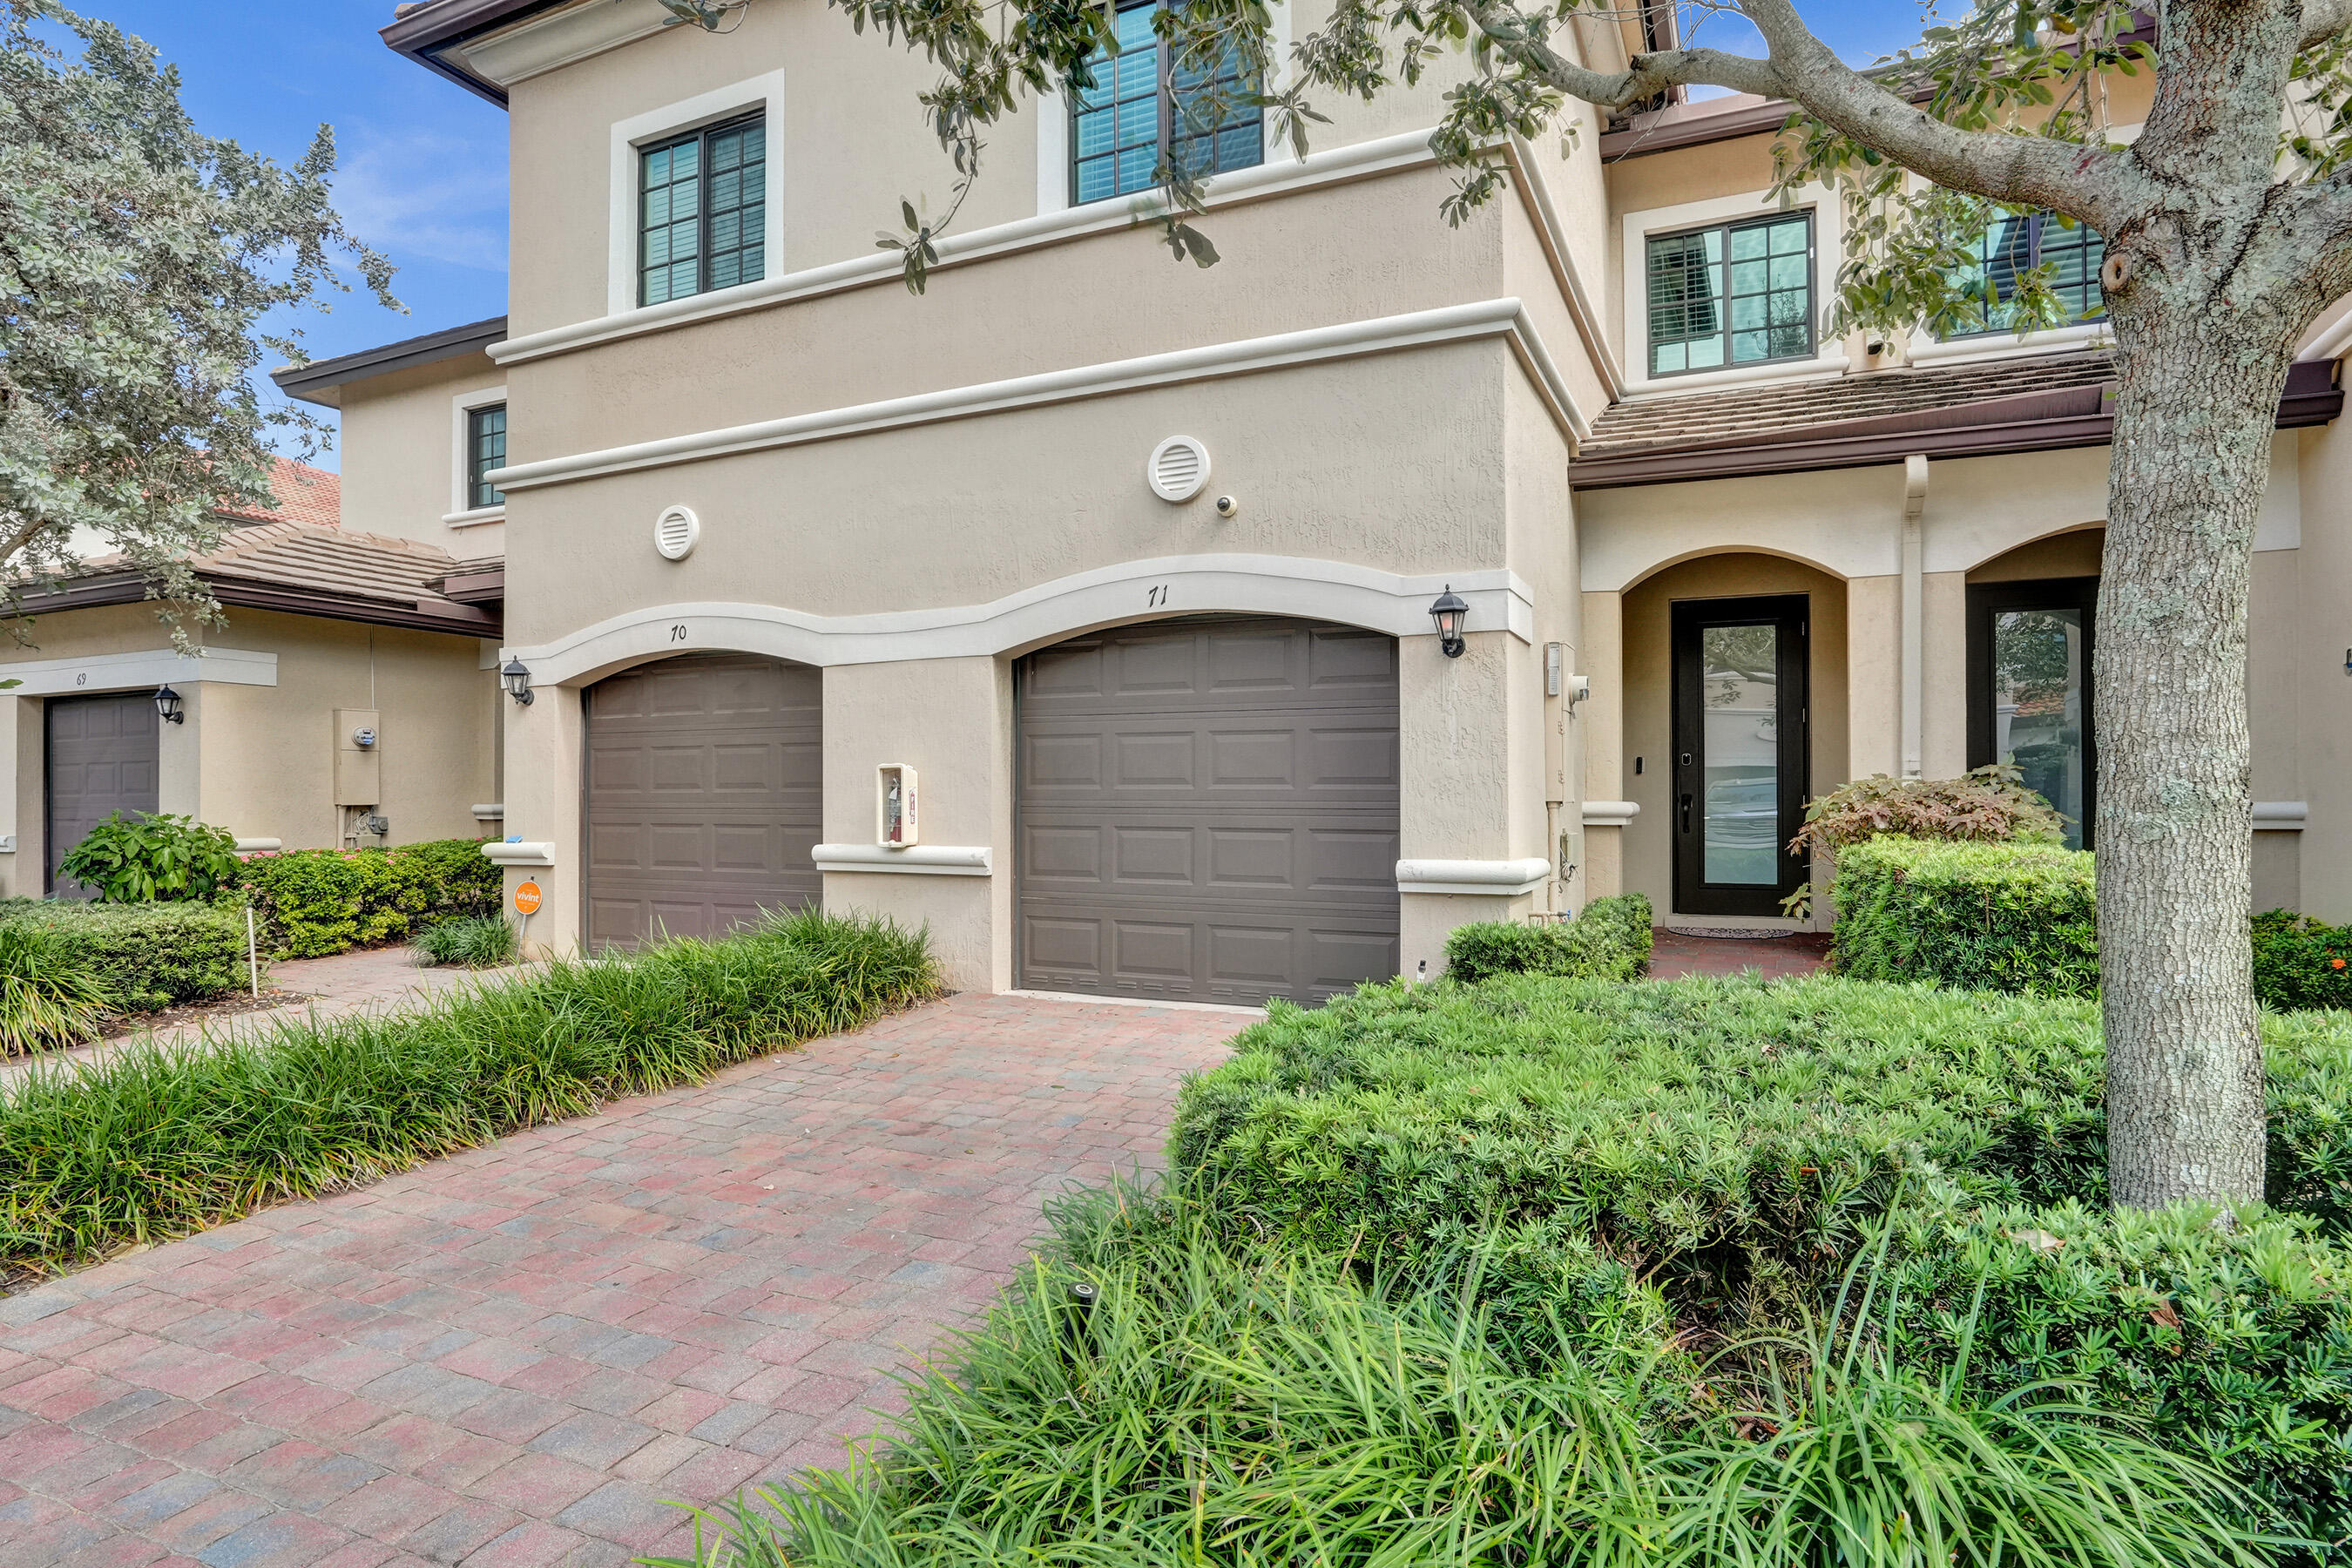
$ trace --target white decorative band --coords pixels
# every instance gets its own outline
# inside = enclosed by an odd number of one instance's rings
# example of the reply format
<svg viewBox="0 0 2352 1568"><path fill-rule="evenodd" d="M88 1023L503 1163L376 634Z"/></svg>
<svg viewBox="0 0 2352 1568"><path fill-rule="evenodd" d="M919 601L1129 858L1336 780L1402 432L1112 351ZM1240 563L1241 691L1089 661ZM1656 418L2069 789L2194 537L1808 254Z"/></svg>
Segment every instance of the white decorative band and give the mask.
<svg viewBox="0 0 2352 1568"><path fill-rule="evenodd" d="M237 853L245 854L279 851L282 847L282 839L276 837L240 837L234 839L234 848Z"/></svg>
<svg viewBox="0 0 2352 1568"><path fill-rule="evenodd" d="M504 808L502 804L476 804L470 806L470 815L478 821L503 821Z"/></svg>
<svg viewBox="0 0 2352 1568"><path fill-rule="evenodd" d="M585 479L1137 390L1458 341L1507 336L1557 422L1578 441L1589 436L1590 426L1516 297L1504 298L1115 361L820 411L514 465L483 476L507 493Z"/></svg>
<svg viewBox="0 0 2352 1568"><path fill-rule="evenodd" d="M1582 803L1582 824L1586 826L1627 826L1642 809L1638 802L1617 800L1588 800Z"/></svg>
<svg viewBox="0 0 2352 1568"><path fill-rule="evenodd" d="M1534 890L1549 878L1551 868L1548 859L1534 858L1502 860L1401 859L1394 869L1401 893L1514 896Z"/></svg>
<svg viewBox="0 0 2352 1568"><path fill-rule="evenodd" d="M2253 831L2302 831L2306 827L2308 812L2307 803L2302 801L2282 802L2265 802L2256 801L2252 807Z"/></svg>
<svg viewBox="0 0 2352 1568"><path fill-rule="evenodd" d="M1406 576L1348 563L1275 556L1208 554L1129 562L1053 580L982 605L834 616L753 604L693 603L650 606L593 625L548 644L500 650L523 661L539 685L570 684L653 658L699 650L751 653L820 667L995 655L1042 647L1079 632L1159 616L1221 612L1287 616L1355 626L1397 637L1435 635L1427 606L1448 585L1469 604L1468 632L1506 631L1526 643L1533 640L1532 589L1508 569L1485 568Z"/></svg>
<svg viewBox="0 0 2352 1568"><path fill-rule="evenodd" d="M270 687L277 686L277 654L209 647L190 657L167 647L152 650L9 664L4 673L22 683L12 689L16 696L26 697L134 689L174 683L213 682Z"/></svg>
<svg viewBox="0 0 2352 1568"><path fill-rule="evenodd" d="M482 855L494 863L503 866L540 867L555 865L554 845L543 842L487 842L480 847Z"/></svg>
<svg viewBox="0 0 2352 1568"><path fill-rule="evenodd" d="M984 877L992 875L992 860L991 847L917 845L902 848L860 844L818 844L814 850L814 858L820 871Z"/></svg>

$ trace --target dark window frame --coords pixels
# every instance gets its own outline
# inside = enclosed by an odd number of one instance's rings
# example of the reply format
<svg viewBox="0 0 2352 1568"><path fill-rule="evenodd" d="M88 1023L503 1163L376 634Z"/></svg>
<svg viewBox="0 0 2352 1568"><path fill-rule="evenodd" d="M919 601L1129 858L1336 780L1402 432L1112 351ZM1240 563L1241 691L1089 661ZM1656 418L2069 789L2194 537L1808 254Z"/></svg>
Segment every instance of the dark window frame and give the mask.
<svg viewBox="0 0 2352 1568"><path fill-rule="evenodd" d="M1815 357L1820 350L1821 305L1818 255L1820 234L1815 207L1809 206L1739 219L1705 223L1643 235L1641 288L1643 310L1643 355L1645 376L1657 380L1778 363L1794 363ZM1738 231L1782 224L1800 216L1805 223L1806 293L1804 346L1801 351L1743 361L1733 358L1732 340L1737 331L1753 331L1759 329L1735 329L1732 322L1734 297L1729 286L1731 236ZM1654 369L1656 350L1661 346L1652 335L1656 304L1650 289L1652 249L1662 242L1685 239L1717 232L1723 237L1723 261L1725 289L1718 301L1720 320L1716 334L1722 342L1724 357L1720 363L1662 371ZM1687 343L1697 340L1687 336L1675 341Z"/></svg>
<svg viewBox="0 0 2352 1568"><path fill-rule="evenodd" d="M2028 256L2024 268L2011 268L2011 273L2032 270L2042 264L2046 248L2042 237L2046 227L2055 226L2066 238L2061 249L2087 251L2096 245L2104 256L2105 237L2079 220L2063 225L2053 213L2040 211L2028 214L2004 214L1998 223L2018 216L2027 219ZM2058 328L2099 324L2108 320L2097 265L2084 267L2084 286L2099 300L2099 308L2092 313L2078 315ZM2003 334L2015 335L2014 322L1991 322L1987 314L1987 324L1938 333L1937 342L1956 342ZM1975 265L1989 266L1980 244ZM1980 297L1972 295L1980 312L1984 308Z"/></svg>
<svg viewBox="0 0 2352 1568"><path fill-rule="evenodd" d="M634 299L639 308L698 296L716 289L765 279L765 226L769 200L765 106L636 144L634 166L635 215ZM661 300L649 300L649 274L656 269L647 260L648 237L655 229L674 226L677 218L656 226L648 223L647 161L656 154L690 144L698 146L694 223L696 237L695 288L686 292L670 292ZM757 127L762 132L757 196L717 210L709 199L712 141ZM728 215L739 215L755 203L761 216L758 233L724 248L713 247L713 224ZM722 256L739 258L755 247L761 252L757 269L722 283L714 281L714 265Z"/></svg>
<svg viewBox="0 0 2352 1568"><path fill-rule="evenodd" d="M489 471L506 466L508 439L507 402L501 401L466 408L466 510L481 510L503 506L503 492L488 483L484 476ZM491 431L485 428L491 416L496 416L497 428ZM487 448L492 437L497 446L494 456Z"/></svg>
<svg viewBox="0 0 2352 1568"><path fill-rule="evenodd" d="M2002 611L2075 608L2082 616L2085 689L2083 714L2084 791L2081 827L2084 848L2095 849L2097 810L2097 728L2088 684L2095 668L2098 575L1969 584L1966 588L1968 683L1968 766L1972 769L1996 763L1992 703L1992 616Z"/></svg>
<svg viewBox="0 0 2352 1568"><path fill-rule="evenodd" d="M1087 114L1104 112L1103 107L1088 110L1082 97L1072 97L1066 118L1067 152L1066 179L1068 204L1073 207L1091 205L1133 195L1148 186L1118 190L1116 166L1118 148L1089 157L1081 153L1080 121ZM1172 146L1180 138L1176 121L1184 114L1184 100L1171 90L1176 65L1174 47L1155 35L1152 44L1157 58L1152 94L1157 133L1154 148L1154 169L1170 163ZM1257 132L1256 155L1250 163L1224 166L1214 163L1198 172L1202 176L1265 165L1265 142L1263 109L1255 109L1210 129L1183 132L1182 139L1215 144L1226 133L1254 123ZM1108 159L1113 163L1113 191L1102 195L1087 198L1080 194L1081 164ZM1172 0L1126 0L1116 7L1115 16L1137 10L1166 8ZM1114 68L1120 55L1089 64Z"/></svg>
<svg viewBox="0 0 2352 1568"><path fill-rule="evenodd" d="M1807 859L1786 847L1803 818L1810 790L1810 594L1801 593L1670 601L1671 732L1669 829L1673 848L1674 913L1774 917L1811 874ZM1704 789L1704 706L1699 659L1700 633L1709 626L1776 625L1776 800L1780 849L1778 882L1771 886L1713 883L1705 880L1704 815L1697 810Z"/></svg>

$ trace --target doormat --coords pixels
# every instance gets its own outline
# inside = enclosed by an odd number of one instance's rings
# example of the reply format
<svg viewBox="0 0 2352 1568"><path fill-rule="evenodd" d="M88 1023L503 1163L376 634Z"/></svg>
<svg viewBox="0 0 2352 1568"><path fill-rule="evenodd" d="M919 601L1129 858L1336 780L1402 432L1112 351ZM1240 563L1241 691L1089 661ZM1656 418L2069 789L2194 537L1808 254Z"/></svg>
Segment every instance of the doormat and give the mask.
<svg viewBox="0 0 2352 1568"><path fill-rule="evenodd" d="M1763 928L1721 927L1670 924L1661 928L1672 934L1685 937L1714 940L1773 940L1802 933L1790 930Z"/></svg>

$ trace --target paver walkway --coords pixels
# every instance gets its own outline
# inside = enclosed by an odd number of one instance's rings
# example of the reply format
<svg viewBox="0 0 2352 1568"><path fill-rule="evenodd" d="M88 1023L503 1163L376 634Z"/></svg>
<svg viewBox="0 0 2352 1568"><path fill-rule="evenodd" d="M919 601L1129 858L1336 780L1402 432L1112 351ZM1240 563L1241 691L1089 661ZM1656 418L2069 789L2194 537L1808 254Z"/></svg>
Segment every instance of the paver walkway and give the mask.
<svg viewBox="0 0 2352 1568"><path fill-rule="evenodd" d="M1829 939L1826 934L1804 933L1761 939L1692 937L1660 929L1655 930L1650 976L1664 979L1700 976L1736 976L1753 970L1766 979L1800 977L1822 971L1826 965Z"/></svg>
<svg viewBox="0 0 2352 1568"><path fill-rule="evenodd" d="M266 966L267 985L285 994L278 1006L185 1021L158 1028L145 1028L64 1052L35 1058L0 1056L0 1084L38 1062L76 1064L98 1061L126 1046L149 1041L163 1044L199 1043L206 1039L234 1039L308 1016L332 1017L406 1007L473 981L495 980L518 973L509 969L484 970L420 965L410 947L393 946L311 959L282 960Z"/></svg>
<svg viewBox="0 0 2352 1568"><path fill-rule="evenodd" d="M617 1566L638 1553L684 1551L691 1527L664 1499L709 1503L808 1464L835 1462L894 1391L887 1375L1001 1287L1040 1227L1039 1202L1070 1182L1157 1160L1180 1077L1223 1058L1223 1042L1246 1019L1231 1014L961 995L728 1072L713 1081L515 1136L337 1197L281 1207L0 1300L0 1563L9 1568L413 1568L418 1564Z"/></svg>

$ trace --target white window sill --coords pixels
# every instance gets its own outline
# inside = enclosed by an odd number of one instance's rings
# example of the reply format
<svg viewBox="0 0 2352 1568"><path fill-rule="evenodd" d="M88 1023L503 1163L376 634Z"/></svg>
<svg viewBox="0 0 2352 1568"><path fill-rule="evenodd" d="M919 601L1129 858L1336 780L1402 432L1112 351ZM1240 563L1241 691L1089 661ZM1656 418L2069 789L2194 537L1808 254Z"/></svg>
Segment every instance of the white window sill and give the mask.
<svg viewBox="0 0 2352 1568"><path fill-rule="evenodd" d="M503 505L496 507L464 510L447 514L441 520L447 526L456 530L504 521L505 516Z"/></svg>
<svg viewBox="0 0 2352 1568"><path fill-rule="evenodd" d="M1953 364L1995 361L2068 351L2112 342L2112 333L2106 322L2092 322L2028 333L2021 338L2008 331L1939 341L1924 338L1915 342L1908 353L1909 363L1919 365Z"/></svg>
<svg viewBox="0 0 2352 1568"><path fill-rule="evenodd" d="M1717 371L1707 371L1628 382L1624 395L1630 399L1764 383L1795 383L1832 378L1845 374L1853 363L1848 356L1842 353L1803 360L1791 360Z"/></svg>

